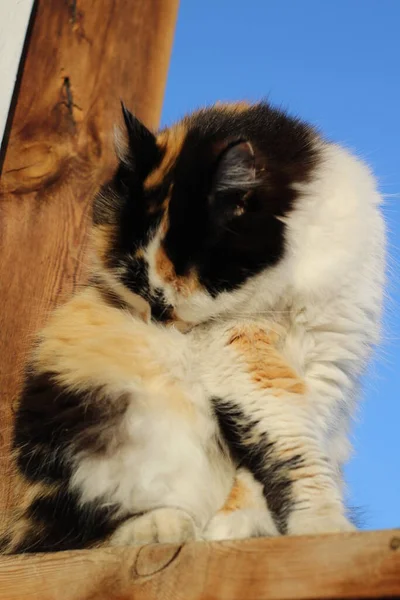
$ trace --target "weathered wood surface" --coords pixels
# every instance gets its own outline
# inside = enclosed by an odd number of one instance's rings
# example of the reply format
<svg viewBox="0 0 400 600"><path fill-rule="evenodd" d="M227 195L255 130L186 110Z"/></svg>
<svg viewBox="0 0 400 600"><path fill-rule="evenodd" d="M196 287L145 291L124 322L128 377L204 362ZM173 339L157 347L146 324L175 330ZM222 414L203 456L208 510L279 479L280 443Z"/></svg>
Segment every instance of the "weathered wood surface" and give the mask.
<svg viewBox="0 0 400 600"><path fill-rule="evenodd" d="M42 600L247 600L351 598L400 598L400 531L373 532L297 538L263 539L218 543L193 543L182 546L150 546L138 548L120 548L0 558L0 596L2 600L21 600L35 598Z"/></svg>
<svg viewBox="0 0 400 600"><path fill-rule="evenodd" d="M6 518L12 502L8 456L13 402L18 396L21 383L21 372L32 335L43 322L48 311L72 290L80 282L92 196L113 168L112 128L120 118L120 98L150 126L158 125L179 0L39 0L29 42L10 136L0 181L0 447L0 518Z"/></svg>

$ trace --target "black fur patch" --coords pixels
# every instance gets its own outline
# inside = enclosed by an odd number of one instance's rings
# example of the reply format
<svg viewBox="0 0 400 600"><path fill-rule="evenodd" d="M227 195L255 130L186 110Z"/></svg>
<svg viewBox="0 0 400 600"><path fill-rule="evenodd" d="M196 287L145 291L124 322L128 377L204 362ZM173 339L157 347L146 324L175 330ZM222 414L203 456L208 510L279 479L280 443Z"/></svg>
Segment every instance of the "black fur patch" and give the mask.
<svg viewBox="0 0 400 600"><path fill-rule="evenodd" d="M126 261L125 271L121 278L122 283L132 292L139 295L148 300L150 293L148 274L148 268L147 264L143 258L139 257L140 258L132 258Z"/></svg>
<svg viewBox="0 0 400 600"><path fill-rule="evenodd" d="M161 289L156 289L154 293L150 297L151 313L153 321L166 322L171 319L173 307L167 303L166 303L164 295Z"/></svg>
<svg viewBox="0 0 400 600"><path fill-rule="evenodd" d="M139 119L128 110L121 101L122 111L129 143L129 154L132 170L143 179L153 167L161 161L162 153L156 142L156 137Z"/></svg>
<svg viewBox="0 0 400 600"><path fill-rule="evenodd" d="M13 553L40 552L51 552L85 548L106 537L113 532L121 521L115 518L117 506L103 506L99 503L80 504L78 496L69 490L66 485L62 485L52 495L39 498L32 502L26 515L30 522L30 527L23 541L14 549Z"/></svg>
<svg viewBox="0 0 400 600"><path fill-rule="evenodd" d="M258 435L258 444L249 444L247 440L251 437L254 430L258 428L258 422L250 419L237 404L213 397L212 401L222 435L227 443L233 458L239 466L245 466L262 485L265 499L280 533L285 534L287 530L287 522L292 506L291 481L289 475L289 471L302 466L302 455L296 455L289 460L283 461L276 457L275 445L268 440L268 434L264 432Z"/></svg>
<svg viewBox="0 0 400 600"><path fill-rule="evenodd" d="M103 538L116 528L119 522L114 518L118 506L111 506L102 501L81 504L77 495L68 489L71 475L71 459L76 452L87 449L93 454L104 452L113 439L113 431L125 412L128 402L108 403L101 389L88 393L79 393L65 388L58 384L54 373L29 374L17 411L13 443L20 472L30 482L43 482L49 485L49 494L34 499L24 516L30 523L26 535L14 552L39 552L83 548Z"/></svg>
<svg viewBox="0 0 400 600"><path fill-rule="evenodd" d="M126 403L108 403L100 389L89 393L80 393L69 390L58 384L54 374L50 373L28 375L16 416L13 445L17 453L17 464L24 476L31 481L45 481L49 483L62 481L71 474L69 462L72 453L85 449L95 453L104 451L112 433L113 426L122 418L126 408Z"/></svg>
<svg viewBox="0 0 400 600"><path fill-rule="evenodd" d="M0 537L0 555L6 553L11 541L11 537L8 535L4 535Z"/></svg>

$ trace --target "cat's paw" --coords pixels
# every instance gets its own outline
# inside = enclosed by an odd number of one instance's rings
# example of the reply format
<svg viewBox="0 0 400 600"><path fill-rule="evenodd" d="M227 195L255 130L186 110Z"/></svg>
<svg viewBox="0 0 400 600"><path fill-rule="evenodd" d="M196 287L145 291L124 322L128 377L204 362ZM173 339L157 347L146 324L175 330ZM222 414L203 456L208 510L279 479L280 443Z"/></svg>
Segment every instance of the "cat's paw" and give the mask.
<svg viewBox="0 0 400 600"><path fill-rule="evenodd" d="M196 539L197 535L196 525L190 515L182 510L171 508L162 508L150 511L139 517L132 517L125 522L116 530L111 538L110 542L112 546L131 545L143 545L153 543L180 543Z"/></svg>
<svg viewBox="0 0 400 600"><path fill-rule="evenodd" d="M203 539L216 541L220 540L237 539L266 536L267 537L280 535L279 534L270 514L266 511L251 509L240 509L229 512L220 512L211 519L206 528L203 534Z"/></svg>
<svg viewBox="0 0 400 600"><path fill-rule="evenodd" d="M334 510L323 512L308 510L304 512L300 510L292 513L289 518L287 532L288 535L311 535L346 532L351 531L355 531L356 527L339 511Z"/></svg>

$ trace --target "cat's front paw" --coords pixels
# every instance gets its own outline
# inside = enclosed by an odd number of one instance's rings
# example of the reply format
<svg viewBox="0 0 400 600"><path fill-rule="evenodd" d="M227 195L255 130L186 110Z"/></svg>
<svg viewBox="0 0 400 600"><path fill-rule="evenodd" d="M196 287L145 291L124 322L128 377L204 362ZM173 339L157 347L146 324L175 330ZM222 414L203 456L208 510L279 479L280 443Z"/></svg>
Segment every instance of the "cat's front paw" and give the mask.
<svg viewBox="0 0 400 600"><path fill-rule="evenodd" d="M311 535L346 532L351 531L355 531L356 527L343 515L341 511L330 510L326 511L314 511L310 510L304 511L299 510L293 512L289 518L287 532L288 535Z"/></svg>
<svg viewBox="0 0 400 600"><path fill-rule="evenodd" d="M241 539L265 536L267 537L279 535L275 525L268 511L264 511L252 509L240 509L229 512L220 512L211 519L206 528L203 534L203 539L218 541L218 540Z"/></svg>
<svg viewBox="0 0 400 600"><path fill-rule="evenodd" d="M171 508L162 508L153 510L138 517L132 517L125 522L116 530L111 538L110 542L112 546L131 545L143 545L153 543L182 543L187 541L196 539L197 535L196 525L190 515L182 510Z"/></svg>

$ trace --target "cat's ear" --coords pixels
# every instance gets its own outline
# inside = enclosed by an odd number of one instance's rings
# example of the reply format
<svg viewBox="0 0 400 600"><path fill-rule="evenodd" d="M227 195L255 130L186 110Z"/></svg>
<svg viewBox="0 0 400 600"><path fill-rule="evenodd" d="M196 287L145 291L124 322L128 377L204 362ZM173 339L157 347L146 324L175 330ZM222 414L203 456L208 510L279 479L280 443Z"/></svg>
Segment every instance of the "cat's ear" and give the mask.
<svg viewBox="0 0 400 600"><path fill-rule="evenodd" d="M219 220L225 218L231 218L242 215L245 210L245 199L248 194L256 185L256 180L255 157L253 148L250 142L241 140L228 146L222 153L218 161L216 169L213 178L210 199L210 204Z"/></svg>
<svg viewBox="0 0 400 600"><path fill-rule="evenodd" d="M223 151L219 159L215 174L213 179L212 192L214 195L221 192L225 192L243 190L246 192L255 184L255 161L254 152L251 144L247 141L238 141Z"/></svg>
<svg viewBox="0 0 400 600"><path fill-rule="evenodd" d="M131 146L135 147L144 144L150 144L154 145L156 143L156 139L153 133L134 115L128 110L121 100L121 104L124 121L129 141Z"/></svg>
<svg viewBox="0 0 400 600"><path fill-rule="evenodd" d="M122 162L127 163L132 162L136 168L140 167L141 163L145 162L147 163L153 159L157 153L156 137L139 119L128 110L121 100L121 105L125 128L125 134L121 141L121 136L116 135L116 145L118 155Z"/></svg>

